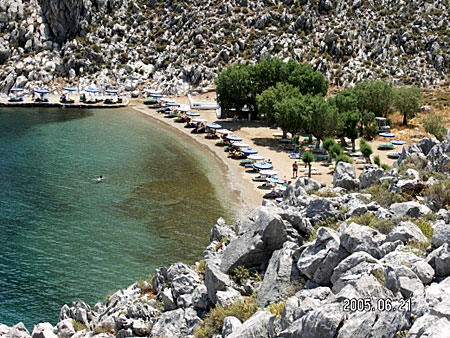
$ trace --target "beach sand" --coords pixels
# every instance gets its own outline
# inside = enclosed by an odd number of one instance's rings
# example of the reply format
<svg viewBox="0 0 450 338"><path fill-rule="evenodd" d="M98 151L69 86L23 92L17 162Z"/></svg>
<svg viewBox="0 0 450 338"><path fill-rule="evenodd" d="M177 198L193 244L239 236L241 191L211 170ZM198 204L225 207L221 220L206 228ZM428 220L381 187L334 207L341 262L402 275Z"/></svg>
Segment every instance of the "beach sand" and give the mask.
<svg viewBox="0 0 450 338"><path fill-rule="evenodd" d="M184 128L184 123L175 123L173 119L167 118L142 103L142 99L130 99L130 107L149 116L198 142L212 153L216 159L222 162L224 170L224 177L223 184L228 183L233 194L233 198L241 206L240 210L248 211L261 204L263 195L270 191L270 189L263 189L260 182L253 182L252 178L256 174L246 172L245 168L239 165L239 160L235 160L228 157L228 153L221 147L215 145L217 140L204 139L205 134L190 134L191 129ZM200 114L200 118L206 119L210 123L215 122L232 131L236 135L242 137L244 142L257 149L262 156L271 160L274 166L274 170L278 172L278 177L294 182L296 179L292 177L292 165L295 161L289 158L289 152L284 145L279 142L280 137L273 134L281 133L281 130L268 127L264 121L255 121L239 120L235 122L230 119L217 119L215 110L194 110ZM331 187L333 178L333 170L323 165L325 161L322 162L313 162L313 167L316 171L312 178ZM387 153L391 151L401 151L402 146L397 146L394 150L384 151L377 150L378 144L389 143L389 140L379 137L369 143L375 153L371 156L372 160L375 155L379 155L382 163L392 166L394 160L388 158ZM208 93L194 97L199 101L214 101L214 93ZM189 104L186 96L167 97L181 104ZM357 178L362 171L364 164L355 165ZM299 166L299 177L307 175L306 168Z"/></svg>

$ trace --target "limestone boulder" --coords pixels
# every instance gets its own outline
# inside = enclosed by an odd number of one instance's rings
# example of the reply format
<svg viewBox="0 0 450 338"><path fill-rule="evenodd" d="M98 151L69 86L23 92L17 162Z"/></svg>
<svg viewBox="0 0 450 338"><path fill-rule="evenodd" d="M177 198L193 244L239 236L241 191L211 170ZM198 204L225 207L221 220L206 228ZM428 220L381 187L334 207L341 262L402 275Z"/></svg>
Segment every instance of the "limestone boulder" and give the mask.
<svg viewBox="0 0 450 338"><path fill-rule="evenodd" d="M263 307L276 302L284 298L291 287L293 282L299 279L299 273L296 264L299 254L299 248L295 243L289 242L285 242L282 248L274 252L270 260L261 285L258 292L258 303Z"/></svg>
<svg viewBox="0 0 450 338"><path fill-rule="evenodd" d="M311 243L307 244L305 249L301 253L297 263L298 270L310 279L318 284L326 286L330 284L330 279L334 269L349 253L341 245L339 236L337 232L327 228L322 227L317 230L317 238Z"/></svg>
<svg viewBox="0 0 450 338"><path fill-rule="evenodd" d="M230 338L249 338L266 337L270 337L274 336L274 327L275 315L272 314L266 311L259 311L254 314L246 321L239 327L228 336Z"/></svg>
<svg viewBox="0 0 450 338"><path fill-rule="evenodd" d="M443 221L439 221L434 225L434 229L433 234L431 241L432 247L437 248L446 243L450 245L450 225L447 223Z"/></svg>
<svg viewBox="0 0 450 338"><path fill-rule="evenodd" d="M445 277L450 275L450 249L448 243L444 243L443 245L436 249L428 255L426 260L428 264L432 266L435 272L435 276L440 277Z"/></svg>
<svg viewBox="0 0 450 338"><path fill-rule="evenodd" d="M352 164L343 162L339 162L336 167L334 171L333 178L333 187L339 187L343 188L347 190L353 190L359 188L359 181L360 180L356 179L355 170L354 166Z"/></svg>
<svg viewBox="0 0 450 338"><path fill-rule="evenodd" d="M236 267L241 265L247 268L258 267L267 262L274 251L281 248L284 242L290 240L295 242L298 237L298 233L289 222L285 221L273 210L269 207L258 207L249 215L246 223L242 225L238 232L242 231L242 234L231 241L224 251L220 268L223 272L228 273L234 270Z"/></svg>
<svg viewBox="0 0 450 338"><path fill-rule="evenodd" d="M303 288L293 296L288 298L286 301L280 317L280 324L281 330L287 329L290 325L310 311L314 310L327 303L331 303L336 301L336 299L330 288L326 287L322 287L315 285L311 285L314 283L307 282Z"/></svg>
<svg viewBox="0 0 450 338"><path fill-rule="evenodd" d="M426 314L423 316L418 318L413 324L409 330L407 337L410 338L419 338L424 337L435 338L446 337L450 331L450 321L446 318L441 318L434 316L430 314Z"/></svg>
<svg viewBox="0 0 450 338"><path fill-rule="evenodd" d="M204 283L207 289L209 300L214 304L217 300L216 295L218 291L225 291L227 287L232 285L233 283L229 276L221 271L219 267L213 263L207 262L205 265L205 279Z"/></svg>
<svg viewBox="0 0 450 338"><path fill-rule="evenodd" d="M5 326L7 325L0 324L0 337L11 338L29 338L31 337L29 332L21 321L19 323L11 327ZM71 336L63 336L63 338L69 337Z"/></svg>
<svg viewBox="0 0 450 338"><path fill-rule="evenodd" d="M163 312L156 322L154 324L151 331L150 337L179 337L187 334L187 326L186 321L184 318L185 313L183 309L177 309L171 311Z"/></svg>
<svg viewBox="0 0 450 338"><path fill-rule="evenodd" d="M229 286L226 290L222 291L217 291L216 295L217 301L217 303L223 307L229 306L230 305L240 298L241 296L240 292L230 287Z"/></svg>
<svg viewBox="0 0 450 338"><path fill-rule="evenodd" d="M362 173L360 174L359 179L359 188L361 189L365 189L369 187L378 182L378 181L384 174L384 170L375 166L369 165L365 165Z"/></svg>
<svg viewBox="0 0 450 338"><path fill-rule="evenodd" d="M343 322L346 316L341 303L332 303L323 305L316 309L309 312L293 323L285 330L280 333L278 337L286 338L301 337L305 338L326 337L336 337L340 326Z"/></svg>
<svg viewBox="0 0 450 338"><path fill-rule="evenodd" d="M46 322L47 323L40 323L34 326L32 334L31 333L32 338L58 338L58 337L54 332L54 328L50 323Z"/></svg>
<svg viewBox="0 0 450 338"><path fill-rule="evenodd" d="M353 252L363 251L368 253L376 258L381 258L381 254L380 247L386 237L375 229L365 226L360 225L355 223L352 223L348 225L343 224L340 238L341 244L349 253L355 253Z"/></svg>
<svg viewBox="0 0 450 338"><path fill-rule="evenodd" d="M242 322L237 318L232 316L229 316L224 318L222 330L222 337L227 337L238 329L242 326Z"/></svg>
<svg viewBox="0 0 450 338"><path fill-rule="evenodd" d="M225 220L223 218L219 218L216 224L211 228L210 235L210 242L223 240L225 237L228 241L234 234L234 232L232 228L226 224Z"/></svg>
<svg viewBox="0 0 450 338"><path fill-rule="evenodd" d="M393 220L400 220L404 217L408 217L417 218L426 215L432 211L426 206L413 201L407 201L409 202L398 203L394 203L388 208L393 215Z"/></svg>
<svg viewBox="0 0 450 338"><path fill-rule="evenodd" d="M409 241L421 243L427 243L428 239L424 236L420 228L410 221L405 221L407 222L402 222L396 227L392 230L389 233L386 237L385 242L394 242L398 240L402 241L404 243L408 243Z"/></svg>

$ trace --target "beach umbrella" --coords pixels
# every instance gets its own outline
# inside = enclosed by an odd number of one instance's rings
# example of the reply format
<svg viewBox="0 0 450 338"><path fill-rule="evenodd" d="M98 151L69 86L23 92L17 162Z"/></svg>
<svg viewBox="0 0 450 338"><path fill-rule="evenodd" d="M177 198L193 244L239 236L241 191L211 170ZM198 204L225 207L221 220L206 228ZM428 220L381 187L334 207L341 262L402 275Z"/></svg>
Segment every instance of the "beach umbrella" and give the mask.
<svg viewBox="0 0 450 338"><path fill-rule="evenodd" d="M253 160L257 161L261 161L265 159L264 156L260 155L253 154L248 156L247 157L247 158Z"/></svg>
<svg viewBox="0 0 450 338"><path fill-rule="evenodd" d="M87 88L85 91L89 93L96 93L100 92L98 89L94 88Z"/></svg>
<svg viewBox="0 0 450 338"><path fill-rule="evenodd" d="M24 89L16 87L12 88L11 87L10 92L20 92L24 91Z"/></svg>
<svg viewBox="0 0 450 338"><path fill-rule="evenodd" d="M243 149L242 152L246 155L250 155L259 153L258 152L258 150L253 148L245 148L247 149Z"/></svg>
<svg viewBox="0 0 450 338"><path fill-rule="evenodd" d="M194 112L189 112L185 114L188 116L193 117L200 116L200 113Z"/></svg>
<svg viewBox="0 0 450 338"><path fill-rule="evenodd" d="M284 180L281 179L276 177L270 177L265 180L271 183L279 184L283 184L285 183Z"/></svg>
<svg viewBox="0 0 450 338"><path fill-rule="evenodd" d="M242 138L235 135L230 135L226 137L229 141L240 141L244 140Z"/></svg>
<svg viewBox="0 0 450 338"><path fill-rule="evenodd" d="M253 165L253 167L256 169L261 170L265 170L272 169L273 167L273 165L271 163L267 162L258 162Z"/></svg>
<svg viewBox="0 0 450 338"><path fill-rule="evenodd" d="M39 94L46 94L50 92L46 89L37 89L35 92Z"/></svg>
<svg viewBox="0 0 450 338"><path fill-rule="evenodd" d="M222 126L216 123L211 123L207 124L207 127L211 129L221 129L222 127Z"/></svg>
<svg viewBox="0 0 450 338"><path fill-rule="evenodd" d="M162 94L158 93L154 92L156 93L150 93L149 96L155 98L162 98L163 96Z"/></svg>
<svg viewBox="0 0 450 338"><path fill-rule="evenodd" d="M378 136L387 137L385 138L390 138L395 137L395 134L388 132L382 132L378 134L380 135Z"/></svg>
<svg viewBox="0 0 450 338"><path fill-rule="evenodd" d="M261 175L274 176L278 174L278 172L273 170L267 169L263 170L261 170L260 173Z"/></svg>
<svg viewBox="0 0 450 338"><path fill-rule="evenodd" d="M166 102L166 105L169 106L177 106L177 107L181 105L175 102Z"/></svg>
<svg viewBox="0 0 450 338"><path fill-rule="evenodd" d="M349 153L349 156L354 157L359 157L363 156L362 152L358 151L357 152L353 152Z"/></svg>
<svg viewBox="0 0 450 338"><path fill-rule="evenodd" d="M197 119L193 119L192 122L195 123L204 123L208 121L205 119L199 118L195 118Z"/></svg>
<svg viewBox="0 0 450 338"><path fill-rule="evenodd" d="M106 88L105 93L110 94L118 94L118 90L116 89L107 89Z"/></svg>
<svg viewBox="0 0 450 338"><path fill-rule="evenodd" d="M241 148L248 148L249 146L248 144L241 142L236 142L232 143L233 148L234 147Z"/></svg>
<svg viewBox="0 0 450 338"><path fill-rule="evenodd" d="M395 145L402 145L406 144L406 141L401 140L397 139L393 140L389 143L391 143Z"/></svg>
<svg viewBox="0 0 450 338"><path fill-rule="evenodd" d="M279 198L275 198L275 200L278 204L279 203L283 202L283 198L281 197L277 197Z"/></svg>
<svg viewBox="0 0 450 338"><path fill-rule="evenodd" d="M183 112L188 112L190 109L190 107L185 104L181 104L179 108L176 109Z"/></svg>
<svg viewBox="0 0 450 338"><path fill-rule="evenodd" d="M64 86L63 90L71 92L73 92L77 91L77 88L69 86L65 87Z"/></svg>
<svg viewBox="0 0 450 338"><path fill-rule="evenodd" d="M227 135L232 133L233 132L227 129L220 129L216 131L218 132L216 133L224 134L222 135Z"/></svg>

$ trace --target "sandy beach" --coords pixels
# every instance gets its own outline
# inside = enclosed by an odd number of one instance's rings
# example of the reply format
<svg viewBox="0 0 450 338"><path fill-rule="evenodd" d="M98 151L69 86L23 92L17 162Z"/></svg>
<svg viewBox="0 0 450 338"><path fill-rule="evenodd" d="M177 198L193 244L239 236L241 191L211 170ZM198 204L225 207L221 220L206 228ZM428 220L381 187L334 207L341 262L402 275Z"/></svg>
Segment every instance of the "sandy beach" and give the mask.
<svg viewBox="0 0 450 338"><path fill-rule="evenodd" d="M229 182L233 196L245 211L261 205L263 195L271 190L261 186L260 182L251 181L256 174L247 172L244 167L239 165L239 161L228 157L228 153L221 147L215 145L218 140L205 139L205 134L191 134L191 129L184 128L184 123L175 123L173 119L168 118L143 104L141 99L130 99L130 107L153 118L157 121L169 126L178 132L187 136L204 147L213 154L215 158L223 163L225 178L223 182ZM230 119L217 119L215 110L194 110L200 114L200 118L205 119L210 123L214 122L219 124L224 128L231 130L234 134L243 138L243 142L258 150L259 154L272 161L274 168L278 173L278 177L294 182L296 178L292 177L292 165L295 161L289 158L290 151L285 144L280 143L280 137L275 134L281 134L281 130L268 127L264 121L255 121L239 120L234 122ZM332 186L333 169L324 165L325 161L313 163L314 172L312 177L318 181L324 183L328 186ZM402 146L397 146L391 151L377 150L378 144L389 143L389 139L378 137L370 143L375 153L371 156L379 155L382 163L392 166L394 160L387 158L387 152L394 151L401 151ZM214 101L214 93L208 93L194 97L200 101ZM186 96L169 97L180 104L189 104ZM299 177L308 175L305 167L299 166ZM364 164L355 164L357 177L362 171ZM304 145L306 149L315 145ZM401 138L399 134L395 138Z"/></svg>

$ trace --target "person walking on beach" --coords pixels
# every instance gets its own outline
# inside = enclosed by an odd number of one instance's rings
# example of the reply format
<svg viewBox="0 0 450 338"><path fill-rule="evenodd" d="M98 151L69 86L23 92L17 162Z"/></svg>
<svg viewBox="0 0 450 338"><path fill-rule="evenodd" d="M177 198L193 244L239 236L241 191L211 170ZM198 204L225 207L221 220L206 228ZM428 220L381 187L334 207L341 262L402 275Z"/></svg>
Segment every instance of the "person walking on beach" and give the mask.
<svg viewBox="0 0 450 338"><path fill-rule="evenodd" d="M292 165L293 174L292 177L296 178L298 175L298 165L296 161L294 161L294 163Z"/></svg>

